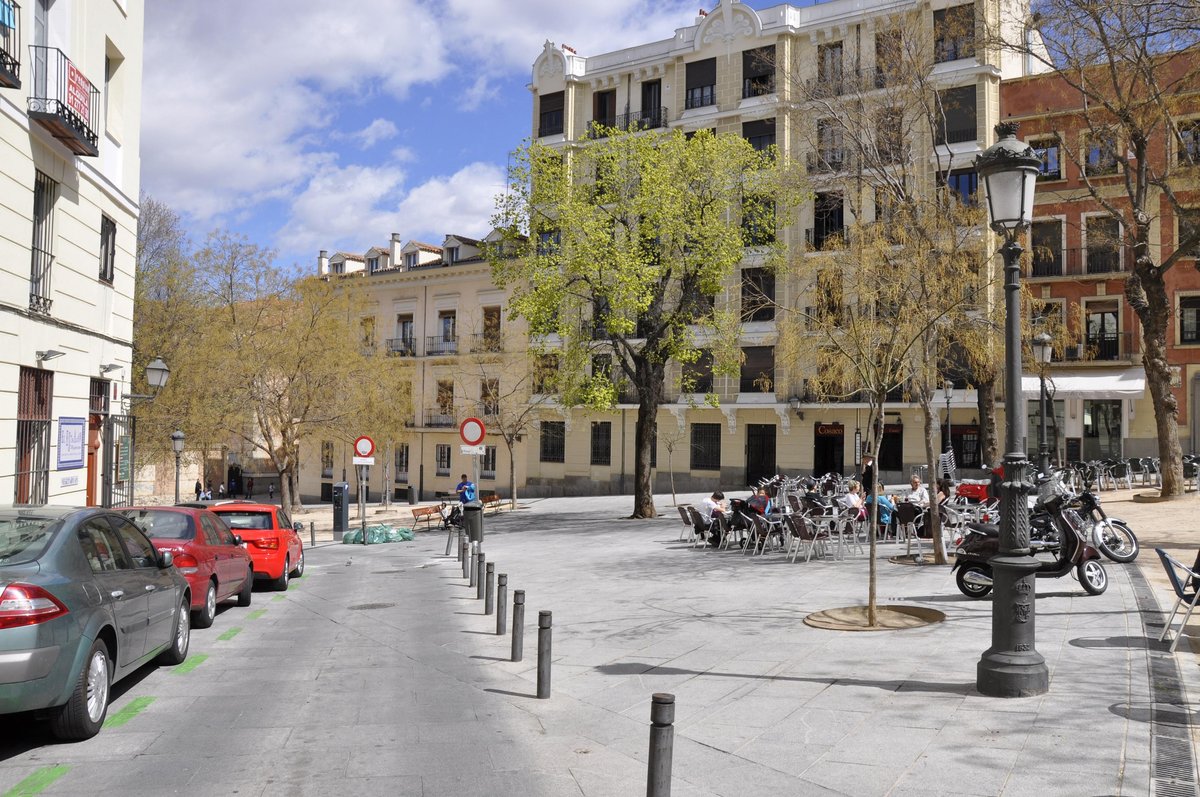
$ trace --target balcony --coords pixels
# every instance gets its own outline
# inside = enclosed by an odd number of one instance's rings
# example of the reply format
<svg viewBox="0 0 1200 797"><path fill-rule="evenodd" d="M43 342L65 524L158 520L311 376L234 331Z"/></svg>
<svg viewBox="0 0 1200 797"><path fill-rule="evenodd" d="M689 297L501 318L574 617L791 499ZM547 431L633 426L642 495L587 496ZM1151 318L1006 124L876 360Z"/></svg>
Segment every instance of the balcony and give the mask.
<svg viewBox="0 0 1200 797"><path fill-rule="evenodd" d="M661 128L667 126L670 111L665 107L657 107L616 116L615 125L618 129L632 131Z"/></svg>
<svg viewBox="0 0 1200 797"><path fill-rule="evenodd" d="M19 59L21 22L19 5L11 0L0 0L0 88L21 88Z"/></svg>
<svg viewBox="0 0 1200 797"><path fill-rule="evenodd" d="M436 335L426 337L425 355L430 356L453 355L458 353L458 341L457 336Z"/></svg>
<svg viewBox="0 0 1200 797"><path fill-rule="evenodd" d="M457 424L456 417L452 412L453 408L443 408L435 410L428 410L425 414L425 426L429 428L454 428Z"/></svg>
<svg viewBox="0 0 1200 797"><path fill-rule="evenodd" d="M743 78L742 98L745 99L772 94L776 92L774 74L761 75L748 77Z"/></svg>
<svg viewBox="0 0 1200 797"><path fill-rule="evenodd" d="M825 174L843 172L850 168L851 160L850 154L843 148L829 148L818 152L808 152L806 158L807 173L814 174Z"/></svg>
<svg viewBox="0 0 1200 797"><path fill-rule="evenodd" d="M1066 360L1111 361L1131 361L1141 354L1134 348L1133 333L1129 331L1119 332L1102 332L1089 333L1083 340L1082 345L1067 346Z"/></svg>
<svg viewBox="0 0 1200 797"><path fill-rule="evenodd" d="M386 352L388 356L409 357L414 357L418 355L415 346L415 340L411 337L401 337L386 340Z"/></svg>
<svg viewBox="0 0 1200 797"><path fill-rule="evenodd" d="M947 126L944 130L938 129L935 133L935 144L940 145L971 142L977 140L977 127L973 121L970 125Z"/></svg>
<svg viewBox="0 0 1200 797"><path fill-rule="evenodd" d="M1031 278L1077 277L1090 275L1121 274L1129 270L1134 260L1131 247L1099 246L1088 247L1061 249L1052 249L1048 247L1034 247L1030 259L1030 264L1027 274Z"/></svg>
<svg viewBox="0 0 1200 797"><path fill-rule="evenodd" d="M715 90L715 85L708 85L706 86L699 86L687 89L685 95L685 110L689 110L707 106L711 106L716 104Z"/></svg>
<svg viewBox="0 0 1200 797"><path fill-rule="evenodd" d="M85 156L98 156L99 91L58 48L30 46L33 71L33 85L28 101L30 119L39 123L76 155Z"/></svg>
<svg viewBox="0 0 1200 797"><path fill-rule="evenodd" d="M883 88L897 81L894 75L890 78L883 65L859 70L842 70L826 76L808 79L804 85L804 96L809 99L824 99Z"/></svg>
<svg viewBox="0 0 1200 797"><path fill-rule="evenodd" d="M805 229L805 243L808 251L820 251L826 249L841 248L848 235L848 228L835 225L828 225L819 227Z"/></svg>
<svg viewBox="0 0 1200 797"><path fill-rule="evenodd" d="M474 353L498 353L503 350L502 343L502 338L498 330L489 332L473 333L471 337L471 351Z"/></svg>

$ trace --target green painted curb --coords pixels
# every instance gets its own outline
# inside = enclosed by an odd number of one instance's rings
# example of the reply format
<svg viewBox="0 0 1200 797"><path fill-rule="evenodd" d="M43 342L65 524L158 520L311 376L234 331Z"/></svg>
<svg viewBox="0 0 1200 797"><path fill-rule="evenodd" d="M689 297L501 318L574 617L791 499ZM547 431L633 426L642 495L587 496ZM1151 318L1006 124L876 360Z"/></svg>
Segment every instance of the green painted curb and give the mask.
<svg viewBox="0 0 1200 797"><path fill-rule="evenodd" d="M251 620L255 620L260 618L266 613L266 609L259 609L251 612L247 614L247 619Z"/></svg>
<svg viewBox="0 0 1200 797"><path fill-rule="evenodd" d="M71 769L70 766L60 765L58 766L45 767L36 771L18 783L11 789L5 792L3 797L25 797L38 794Z"/></svg>
<svg viewBox="0 0 1200 797"><path fill-rule="evenodd" d="M242 630L241 627L231 627L220 635L217 637L218 641L227 641L232 639Z"/></svg>
<svg viewBox="0 0 1200 797"><path fill-rule="evenodd" d="M173 668L171 672L178 675L186 674L192 671L201 665L209 657L205 654L197 654L190 657L183 663Z"/></svg>
<svg viewBox="0 0 1200 797"><path fill-rule="evenodd" d="M142 696L134 699L119 711L115 714L109 715L103 726L105 728L122 727L149 705L154 702L155 697Z"/></svg>

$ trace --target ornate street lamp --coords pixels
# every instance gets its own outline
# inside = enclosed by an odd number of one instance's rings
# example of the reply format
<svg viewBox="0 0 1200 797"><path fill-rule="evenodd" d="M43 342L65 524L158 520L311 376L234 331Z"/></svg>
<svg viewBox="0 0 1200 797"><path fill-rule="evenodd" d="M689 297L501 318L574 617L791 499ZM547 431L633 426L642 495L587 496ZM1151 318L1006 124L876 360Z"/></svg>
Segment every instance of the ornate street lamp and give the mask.
<svg viewBox="0 0 1200 797"><path fill-rule="evenodd" d="M1004 481L1001 488L1001 518L998 555L990 560L994 582L991 647L983 653L977 667L977 688L984 695L1002 697L1024 697L1046 693L1049 684L1048 671L1044 658L1035 650L1035 575L1039 564L1030 554L1027 498L1032 488L1026 477L1028 464L1025 447L1027 416L1021 387L1022 351L1020 328L1019 258L1023 249L1018 239L1031 224L1035 188L1041 162L1030 146L1016 139L1018 124L1010 122L995 126L998 141L978 156L974 166L984 185L992 229L1006 239L1001 248L1005 272L1005 324L1006 452L1003 459Z"/></svg>
<svg viewBox="0 0 1200 797"><path fill-rule="evenodd" d="M952 442L952 430L950 410L951 401L953 396L954 386L952 381L947 380L942 386L942 390L946 404L946 478L950 478L952 474L950 472L950 462L953 451Z"/></svg>
<svg viewBox="0 0 1200 797"><path fill-rule="evenodd" d="M1039 408L1038 465L1040 474L1050 475L1050 457L1047 436L1047 408L1046 371L1052 357L1052 339L1049 334L1042 332L1035 336L1032 342L1034 358L1039 365L1040 400Z"/></svg>
<svg viewBox="0 0 1200 797"><path fill-rule="evenodd" d="M172 447L175 457L175 504L180 504L180 483L181 461L181 455L184 449L185 434L178 429L171 434L171 441Z"/></svg>

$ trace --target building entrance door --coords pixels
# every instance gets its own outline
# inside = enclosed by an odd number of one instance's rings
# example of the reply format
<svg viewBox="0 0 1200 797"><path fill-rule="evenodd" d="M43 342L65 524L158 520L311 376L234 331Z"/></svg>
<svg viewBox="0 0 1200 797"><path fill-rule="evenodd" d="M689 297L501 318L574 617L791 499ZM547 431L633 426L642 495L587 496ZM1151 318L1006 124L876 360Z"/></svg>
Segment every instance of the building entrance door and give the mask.
<svg viewBox="0 0 1200 797"><path fill-rule="evenodd" d="M776 476L776 426L771 424L747 424L746 465L746 483L752 486L757 484L761 479Z"/></svg>
<svg viewBox="0 0 1200 797"><path fill-rule="evenodd" d="M1083 459L1088 460L1122 458L1123 453L1122 438L1122 400L1083 400Z"/></svg>
<svg viewBox="0 0 1200 797"><path fill-rule="evenodd" d="M843 465L844 439L844 426L839 423L817 423L814 428L815 434L814 441L813 476L822 476L828 473L842 473Z"/></svg>

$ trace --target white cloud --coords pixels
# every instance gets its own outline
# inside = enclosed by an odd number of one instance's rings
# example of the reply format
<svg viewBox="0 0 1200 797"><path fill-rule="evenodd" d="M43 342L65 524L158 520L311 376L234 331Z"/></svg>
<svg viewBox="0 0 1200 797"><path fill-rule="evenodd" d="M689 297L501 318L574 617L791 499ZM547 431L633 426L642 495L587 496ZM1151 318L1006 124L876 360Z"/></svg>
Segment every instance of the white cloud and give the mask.
<svg viewBox="0 0 1200 797"><path fill-rule="evenodd" d="M377 118L361 130L350 136L358 141L361 149L366 150L372 148L378 143L395 137L399 131L395 124L389 120Z"/></svg>

